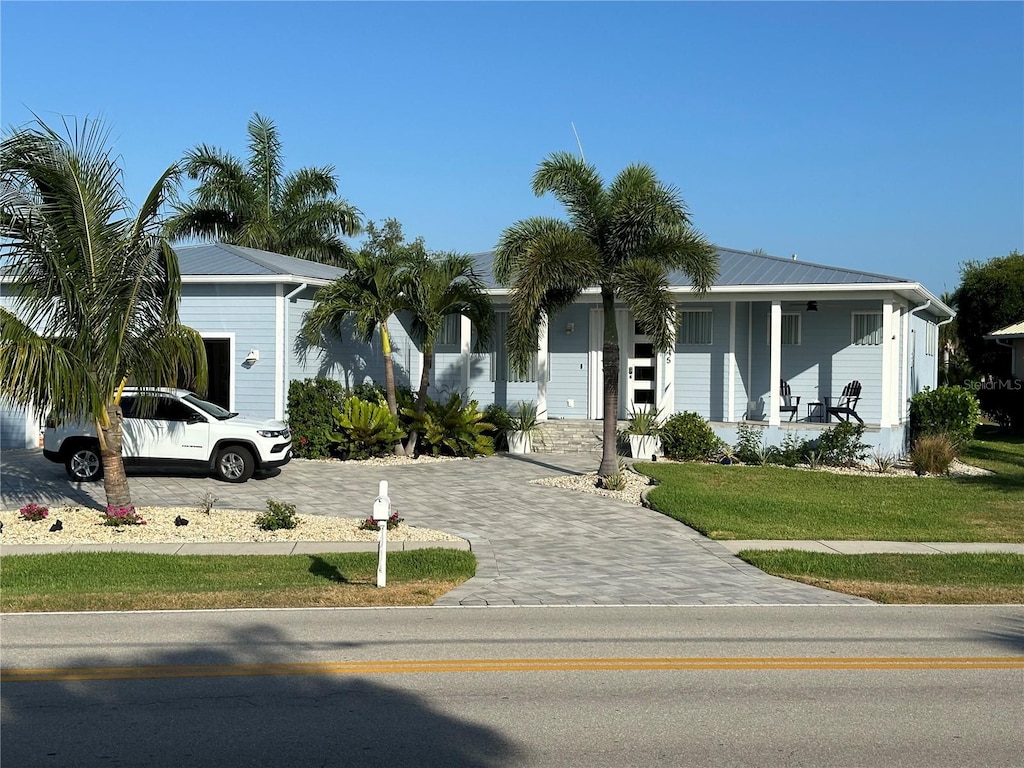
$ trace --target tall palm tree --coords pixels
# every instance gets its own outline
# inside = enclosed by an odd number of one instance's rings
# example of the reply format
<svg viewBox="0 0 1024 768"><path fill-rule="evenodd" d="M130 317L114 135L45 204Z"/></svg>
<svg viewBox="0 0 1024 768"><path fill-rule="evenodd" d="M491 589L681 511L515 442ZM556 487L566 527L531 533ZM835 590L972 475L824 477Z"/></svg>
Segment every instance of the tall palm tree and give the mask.
<svg viewBox="0 0 1024 768"><path fill-rule="evenodd" d="M338 196L334 167L309 167L284 175L282 146L274 123L256 113L248 123L249 155L247 164L222 150L203 144L188 151L184 159L184 170L190 178L199 182L189 201L175 203L176 213L168 223L168 236L173 240L196 238L261 249L337 266L342 264L350 250L341 237L357 235L361 228L360 211Z"/></svg>
<svg viewBox="0 0 1024 768"><path fill-rule="evenodd" d="M88 118L82 124L65 122L63 135L41 121L3 136L0 151L0 252L9 262L14 311L0 309L0 393L9 400L59 419L93 421L99 439L107 503L118 506L132 503L122 459L120 395L129 378L146 385L173 385L181 372L205 387L206 359L201 336L177 321L181 281L176 256L162 236L161 206L178 176L177 166L171 166L157 182L135 215L123 191L122 172L107 145L108 134Z"/></svg>
<svg viewBox="0 0 1024 768"><path fill-rule="evenodd" d="M493 328L494 318L493 306L482 281L473 268L473 261L469 256L453 253L440 253L418 258L406 269L403 296L403 308L411 313L413 334L423 351L423 361L416 401L416 412L422 416L425 411L435 346L447 317L461 315L468 317L477 334L477 347L481 348L488 343ZM410 432L406 445L406 453L412 455L419 437L415 429Z"/></svg>
<svg viewBox="0 0 1024 768"><path fill-rule="evenodd" d="M533 190L537 197L549 192L567 209L568 222L543 216L522 220L504 230L496 249L493 272L499 281L511 287L508 347L512 364L523 373L530 357L536 354L541 320L572 304L585 289L596 285L600 290L604 322L603 362L604 398L603 454L599 472L604 477L618 472L615 447L619 383L619 347L614 307L619 300L630 309L640 330L649 336L658 351L672 348L675 300L668 290L669 270L682 270L689 278L694 291L702 295L719 275L716 251L692 225L688 211L677 189L660 183L651 167L639 163L624 168L607 188L594 167L568 153L554 153L540 164L533 178Z"/></svg>
<svg viewBox="0 0 1024 768"><path fill-rule="evenodd" d="M414 261L424 259L425 253L422 238L406 244L399 221L387 218L380 229L371 222L367 224L367 240L360 249L346 260L346 274L316 292L312 309L303 322L303 334L308 344L319 344L326 331L338 332L345 321L351 319L356 330L366 343L370 343L375 333L379 336L383 356L386 397L390 413L398 415L391 340L387 322L404 304L405 271ZM399 442L395 451L400 454L405 451Z"/></svg>

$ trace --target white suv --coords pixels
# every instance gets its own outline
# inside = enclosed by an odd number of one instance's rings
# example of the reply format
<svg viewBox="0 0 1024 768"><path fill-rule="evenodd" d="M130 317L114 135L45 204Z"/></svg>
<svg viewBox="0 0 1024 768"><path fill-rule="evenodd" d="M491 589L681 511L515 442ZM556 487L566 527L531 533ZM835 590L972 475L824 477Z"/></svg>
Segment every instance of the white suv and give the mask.
<svg viewBox="0 0 1024 768"><path fill-rule="evenodd" d="M186 390L162 388L126 388L121 399L123 417L123 441L122 454L126 465L147 464L202 467L213 472L225 482L244 483L257 471L263 471L286 464L291 460L291 433L286 423L276 420L262 421L242 418ZM48 424L44 434L44 456L51 461L64 464L69 477L76 481L94 481L102 475L99 445L95 432L85 425L71 424L52 427ZM156 400L141 407L139 402L143 398Z"/></svg>

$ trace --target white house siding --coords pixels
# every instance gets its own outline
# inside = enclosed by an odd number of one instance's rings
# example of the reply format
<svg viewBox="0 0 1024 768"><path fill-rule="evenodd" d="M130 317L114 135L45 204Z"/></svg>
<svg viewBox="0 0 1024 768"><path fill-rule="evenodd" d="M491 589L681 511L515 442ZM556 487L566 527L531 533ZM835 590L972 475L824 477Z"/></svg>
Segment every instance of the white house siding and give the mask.
<svg viewBox="0 0 1024 768"><path fill-rule="evenodd" d="M845 385L854 380L861 381L862 393L857 410L860 417L867 423L879 423L881 418L882 372L882 353L885 345L853 345L853 313L864 312L882 312L882 302L867 301L862 302L847 302L839 308L841 313L834 331L836 340L846 344L833 355L832 363L830 395L834 400L840 396Z"/></svg>
<svg viewBox="0 0 1024 768"><path fill-rule="evenodd" d="M678 311L710 309L712 314L712 337L710 345L692 345L676 342L674 349L674 364L675 388L674 407L676 412L693 411L713 421L725 420L728 406L729 336L730 308L727 302L696 302L679 304ZM743 337L738 332L737 343Z"/></svg>
<svg viewBox="0 0 1024 768"><path fill-rule="evenodd" d="M908 359L909 374L908 396L911 397L927 387L934 389L937 385L937 328L934 332L935 342L929 350L928 340L929 334L927 329L929 325L935 326L936 322L934 317L926 313L919 311L911 316L910 327L909 361Z"/></svg>
<svg viewBox="0 0 1024 768"><path fill-rule="evenodd" d="M463 360L461 350L457 348L445 347L440 350L435 350L430 382L429 395L433 398L447 399L452 393L462 393L464 389L462 379L462 368Z"/></svg>
<svg viewBox="0 0 1024 768"><path fill-rule="evenodd" d="M269 418L275 416L275 379L278 374L276 363L278 342L276 327L277 286L270 284L187 284L183 286L179 312L181 322L206 336L235 335L234 358L231 362L235 410L252 417ZM244 362L250 350L259 350L260 361L250 365Z"/></svg>
<svg viewBox="0 0 1024 768"><path fill-rule="evenodd" d="M549 323L548 343L549 355L549 379L547 389L547 405L549 418L566 419L587 419L588 375L590 305L577 304L554 316ZM570 323L573 329L569 333Z"/></svg>

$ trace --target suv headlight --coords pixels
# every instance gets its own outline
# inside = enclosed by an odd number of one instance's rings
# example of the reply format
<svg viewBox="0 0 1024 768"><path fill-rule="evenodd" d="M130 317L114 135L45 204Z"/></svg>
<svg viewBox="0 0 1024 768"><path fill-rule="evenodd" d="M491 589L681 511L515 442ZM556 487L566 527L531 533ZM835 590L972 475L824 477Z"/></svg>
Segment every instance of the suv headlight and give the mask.
<svg viewBox="0 0 1024 768"><path fill-rule="evenodd" d="M272 438L285 437L288 433L288 429L282 430L257 430L258 435L264 438Z"/></svg>

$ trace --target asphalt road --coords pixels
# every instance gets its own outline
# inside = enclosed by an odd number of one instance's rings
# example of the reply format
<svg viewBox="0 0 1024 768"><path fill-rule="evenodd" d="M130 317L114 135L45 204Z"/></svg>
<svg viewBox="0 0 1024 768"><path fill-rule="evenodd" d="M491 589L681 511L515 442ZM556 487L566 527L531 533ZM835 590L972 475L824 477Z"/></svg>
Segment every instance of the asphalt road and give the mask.
<svg viewBox="0 0 1024 768"><path fill-rule="evenodd" d="M3 617L0 764L7 766L422 766L840 766L996 768L1024 766L1024 611L1019 607L803 607L412 609L168 612L133 614L8 615Z"/></svg>

